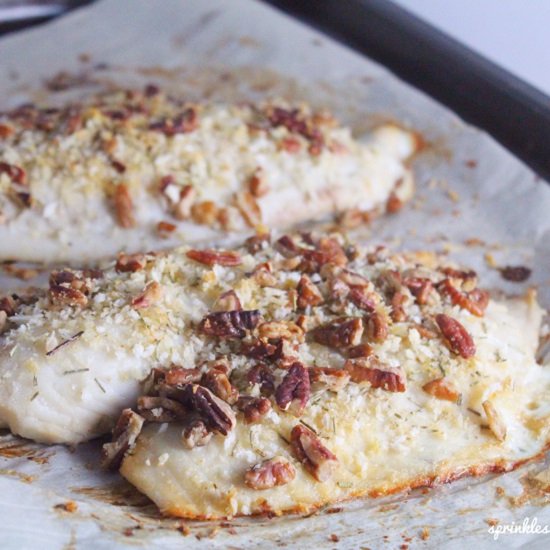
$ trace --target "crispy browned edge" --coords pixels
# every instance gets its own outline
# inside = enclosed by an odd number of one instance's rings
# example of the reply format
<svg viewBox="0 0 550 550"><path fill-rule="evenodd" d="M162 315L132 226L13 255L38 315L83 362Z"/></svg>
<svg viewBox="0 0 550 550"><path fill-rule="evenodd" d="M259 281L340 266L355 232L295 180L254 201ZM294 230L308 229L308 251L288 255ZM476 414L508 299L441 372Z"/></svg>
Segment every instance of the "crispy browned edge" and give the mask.
<svg viewBox="0 0 550 550"><path fill-rule="evenodd" d="M510 472L525 464L543 459L546 453L550 448L550 441L548 441L540 452L532 457L513 462L506 461L501 459L492 464L476 465L460 471L449 471L443 474L436 474L418 477L409 482L386 489L381 488L355 492L344 498L338 499L328 499L308 506L300 505L277 511L273 511L266 501L261 512L255 512L251 514L237 514L233 516L212 516L191 514L177 508L172 508L165 510L160 510L163 516L203 521L222 520L232 519L236 517L275 517L293 514L309 515L326 506L346 502L360 498L378 498L412 490L420 488L432 488L468 477L480 477L486 475Z"/></svg>

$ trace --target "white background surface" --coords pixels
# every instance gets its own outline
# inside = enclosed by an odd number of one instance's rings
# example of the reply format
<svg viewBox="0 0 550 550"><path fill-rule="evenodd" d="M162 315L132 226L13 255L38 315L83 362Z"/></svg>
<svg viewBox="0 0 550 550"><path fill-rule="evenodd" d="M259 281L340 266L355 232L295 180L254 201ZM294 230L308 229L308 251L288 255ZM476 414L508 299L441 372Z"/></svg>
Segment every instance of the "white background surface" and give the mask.
<svg viewBox="0 0 550 550"><path fill-rule="evenodd" d="M392 0L395 2L455 38L544 92L550 96L550 0Z"/></svg>

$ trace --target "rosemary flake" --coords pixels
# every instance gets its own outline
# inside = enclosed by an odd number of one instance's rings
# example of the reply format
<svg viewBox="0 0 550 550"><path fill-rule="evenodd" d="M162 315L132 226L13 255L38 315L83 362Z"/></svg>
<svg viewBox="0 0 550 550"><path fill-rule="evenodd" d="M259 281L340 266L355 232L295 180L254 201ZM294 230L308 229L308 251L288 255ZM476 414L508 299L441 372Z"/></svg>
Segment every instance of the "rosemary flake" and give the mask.
<svg viewBox="0 0 550 550"><path fill-rule="evenodd" d="M46 352L46 356L50 356L61 349L63 347L79 338L83 335L84 331L83 330L78 332L64 341L59 344L52 349Z"/></svg>
<svg viewBox="0 0 550 550"><path fill-rule="evenodd" d="M100 382L97 378L94 378L95 383L96 383L103 393L106 393L106 391L102 384Z"/></svg>
<svg viewBox="0 0 550 550"><path fill-rule="evenodd" d="M34 401L39 394L39 391L36 391L33 395L30 400L30 402Z"/></svg>
<svg viewBox="0 0 550 550"><path fill-rule="evenodd" d="M78 369L68 370L63 372L63 375L67 375L72 374L86 372L90 370L89 368L80 368L82 369Z"/></svg>

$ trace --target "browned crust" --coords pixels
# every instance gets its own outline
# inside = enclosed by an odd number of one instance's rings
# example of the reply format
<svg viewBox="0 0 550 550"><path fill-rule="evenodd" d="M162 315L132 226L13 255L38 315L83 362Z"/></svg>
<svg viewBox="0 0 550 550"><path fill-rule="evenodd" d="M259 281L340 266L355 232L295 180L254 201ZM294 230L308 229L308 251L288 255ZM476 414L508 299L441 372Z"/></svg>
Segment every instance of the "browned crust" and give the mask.
<svg viewBox="0 0 550 550"><path fill-rule="evenodd" d="M550 448L550 440L539 453L531 457L512 462L501 459L493 463L470 466L466 469L458 471L451 470L443 473L417 477L407 483L400 484L388 489L382 487L368 490L354 492L344 498L336 499L329 499L310 505L298 505L275 511L271 509L266 501L262 506L263 510L249 515L243 514L237 514L233 516L221 516L193 514L178 508L169 508L160 512L165 516L203 521L210 520L225 520L237 517L273 517L294 514L310 514L326 506L350 501L359 498L378 498L425 487L432 488L453 482L466 477L479 477L490 474L497 474L510 472L528 463L543 459L546 453Z"/></svg>

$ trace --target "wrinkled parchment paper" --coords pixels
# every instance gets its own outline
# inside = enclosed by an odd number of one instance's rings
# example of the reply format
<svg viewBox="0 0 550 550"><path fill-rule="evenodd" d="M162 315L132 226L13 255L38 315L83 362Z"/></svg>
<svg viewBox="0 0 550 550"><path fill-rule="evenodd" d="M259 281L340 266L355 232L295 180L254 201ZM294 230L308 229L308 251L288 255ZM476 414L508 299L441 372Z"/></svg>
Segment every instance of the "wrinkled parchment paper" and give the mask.
<svg viewBox="0 0 550 550"><path fill-rule="evenodd" d="M416 199L398 216L381 219L360 232L360 238L397 247L438 250L480 271L484 286L519 295L530 285L538 285L542 304L550 308L550 187L487 136L468 126L432 100L402 83L381 67L254 0L104 0L53 23L0 40L0 109L28 101L59 102L116 84L138 86L151 81L193 98L246 99L277 95L327 106L359 135L379 123L393 119L422 133L427 144L415 164L418 186ZM467 547L548 548L550 535L533 533L493 535L494 525L529 522L525 530L550 525L548 464L538 462L506 475L463 481L428 492L416 491L410 495L338 505L305 518L241 519L230 522L197 523L162 519L150 503L116 475L98 471L99 445L95 442L73 449L35 445L0 431L0 548L50 548L107 549L127 547L168 548L264 548L279 547L328 548ZM512 264L533 267L533 274L525 284L505 283L496 267ZM68 72L74 82L68 91L47 92L44 83L59 71ZM19 283L2 278L4 289ZM73 500L77 510L65 510Z"/></svg>

